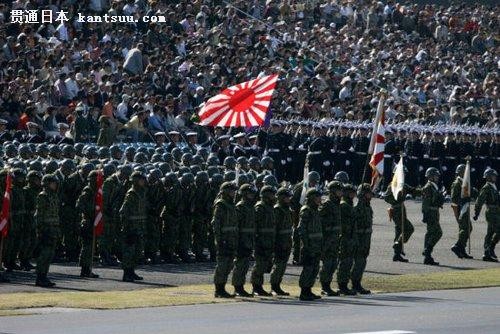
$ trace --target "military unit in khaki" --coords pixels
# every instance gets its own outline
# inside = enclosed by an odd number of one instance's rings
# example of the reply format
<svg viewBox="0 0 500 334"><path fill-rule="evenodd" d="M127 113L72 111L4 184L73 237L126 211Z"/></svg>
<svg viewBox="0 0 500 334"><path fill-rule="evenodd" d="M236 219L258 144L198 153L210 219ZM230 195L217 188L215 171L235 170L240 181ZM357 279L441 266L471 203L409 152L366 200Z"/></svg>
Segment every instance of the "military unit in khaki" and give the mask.
<svg viewBox="0 0 500 334"><path fill-rule="evenodd" d="M299 280L301 301L321 298L311 291L319 275L322 296L369 294L362 281L370 250L373 216L371 200L374 195L369 184L354 185L345 171L338 171L331 182L325 182L317 171L308 172L306 179L294 184L287 182L277 183L272 157L225 157L221 164L218 156L203 148L185 149L145 146L116 146L96 148L79 144L59 146L6 144L4 148L4 168L0 174L0 192L4 193L6 176L9 172L13 181L12 186L9 236L5 239L2 259L7 273L0 272L0 282L8 282L8 272L35 269L31 261L36 261L36 285L43 287L55 286L48 278L50 264L54 262L79 262L83 278L99 278L93 271L93 255L104 266L122 266L123 281L131 282L143 280L134 270L141 264L216 262L214 281L216 298L286 295L281 285L289 262L303 267ZM441 174L437 168L429 167L425 173L426 183L422 188L406 185L396 199L388 186L383 197L389 206L389 216L394 225L394 261L405 262L404 246L415 230L406 215L405 202L409 195L422 197L422 220L427 228L423 250L424 264L438 265L431 253L441 237L440 215L445 199L440 183ZM471 199L460 196L465 165L457 165L455 181L449 191L459 231L457 241L451 250L460 258L471 258L466 249L472 228L469 211L473 211L473 220L477 220L482 208L486 207L487 234L484 239L484 260L497 262L495 247L500 238L500 196L496 187L497 172L490 168L484 170L482 188L474 194L475 206L467 207ZM96 214L95 203L98 169L104 174L103 201L104 233L95 240L93 228ZM265 273L270 273L271 292L264 289ZM231 275L234 294L227 291L226 285ZM244 290L248 275L252 290ZM331 288L335 279L339 290Z"/></svg>

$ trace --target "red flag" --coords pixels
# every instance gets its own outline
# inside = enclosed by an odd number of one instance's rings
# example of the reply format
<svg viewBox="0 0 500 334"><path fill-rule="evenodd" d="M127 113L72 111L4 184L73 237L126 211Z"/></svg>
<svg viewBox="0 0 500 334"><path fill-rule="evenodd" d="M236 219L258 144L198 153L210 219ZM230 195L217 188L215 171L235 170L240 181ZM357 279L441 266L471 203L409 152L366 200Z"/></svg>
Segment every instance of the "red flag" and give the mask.
<svg viewBox="0 0 500 334"><path fill-rule="evenodd" d="M99 169L96 180L97 192L95 198L95 212L94 229L94 233L96 237L102 235L104 228L103 213L102 215L103 205L103 173Z"/></svg>
<svg viewBox="0 0 500 334"><path fill-rule="evenodd" d="M12 186L12 180L11 175L9 172L6 177L5 190L2 205L2 209L0 213L0 231L3 238L7 238L8 232L9 226L8 226L10 215L10 201Z"/></svg>
<svg viewBox="0 0 500 334"><path fill-rule="evenodd" d="M377 127L375 139L374 150L369 164L372 169L372 180L371 184L374 189L380 181L380 177L383 175L384 167L384 162L385 140L385 128L384 111L382 111L380 120Z"/></svg>
<svg viewBox="0 0 500 334"><path fill-rule="evenodd" d="M270 103L278 77L278 75L270 75L261 78L248 81L228 88L219 94L209 99L201 109L198 114L200 118L200 124L205 126L238 127L244 127L261 126L264 122Z"/></svg>

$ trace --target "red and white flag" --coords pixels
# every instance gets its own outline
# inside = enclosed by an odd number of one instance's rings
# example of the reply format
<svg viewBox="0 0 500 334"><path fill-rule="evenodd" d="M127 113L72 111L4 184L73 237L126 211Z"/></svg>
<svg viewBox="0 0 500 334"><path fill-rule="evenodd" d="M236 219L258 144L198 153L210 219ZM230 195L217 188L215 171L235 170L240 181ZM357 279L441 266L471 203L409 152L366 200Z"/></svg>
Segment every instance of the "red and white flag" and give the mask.
<svg viewBox="0 0 500 334"><path fill-rule="evenodd" d="M95 212L94 229L94 233L96 237L102 235L104 229L103 212L102 214L103 208L103 172L99 169L96 180L96 184L97 190L95 198Z"/></svg>
<svg viewBox="0 0 500 334"><path fill-rule="evenodd" d="M374 189L377 186L381 176L383 175L384 167L384 162L385 140L385 122L384 120L385 116L383 110L377 127L375 138L375 142L373 152L369 164L372 169L372 180L371 184Z"/></svg>
<svg viewBox="0 0 500 334"><path fill-rule="evenodd" d="M3 196L2 208L0 214L0 232L3 238L7 238L9 226L10 210L10 202L12 187L12 178L9 172L6 177L4 197Z"/></svg>
<svg viewBox="0 0 500 334"><path fill-rule="evenodd" d="M209 99L201 109L198 114L200 118L200 125L210 126L231 127L247 127L260 126L264 123L277 80L279 76L275 74L256 79L251 80L228 88L219 94Z"/></svg>

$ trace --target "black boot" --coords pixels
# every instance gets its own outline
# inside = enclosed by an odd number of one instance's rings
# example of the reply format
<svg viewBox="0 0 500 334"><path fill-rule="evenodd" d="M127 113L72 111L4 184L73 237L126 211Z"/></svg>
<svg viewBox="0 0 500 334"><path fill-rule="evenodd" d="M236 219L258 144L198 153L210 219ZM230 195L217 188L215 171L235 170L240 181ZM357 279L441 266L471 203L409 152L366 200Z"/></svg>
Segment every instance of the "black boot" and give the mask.
<svg viewBox="0 0 500 334"><path fill-rule="evenodd" d="M272 293L277 296L288 296L291 294L287 292L286 292L281 289L280 284L273 284L271 288Z"/></svg>
<svg viewBox="0 0 500 334"><path fill-rule="evenodd" d="M313 301L315 300L314 296L310 293L308 288L301 288L301 292L299 298L300 300L305 301Z"/></svg>
<svg viewBox="0 0 500 334"><path fill-rule="evenodd" d="M234 296L228 293L225 289L225 284L216 284L215 287L215 295L214 293L215 298L234 298Z"/></svg>
<svg viewBox="0 0 500 334"><path fill-rule="evenodd" d="M371 291L363 288L360 282L358 281L354 282L353 283L353 290L362 295L372 294L371 293Z"/></svg>
<svg viewBox="0 0 500 334"><path fill-rule="evenodd" d="M456 244L451 248L451 250L458 258L463 259L464 257L464 255L461 247Z"/></svg>
<svg viewBox="0 0 500 334"><path fill-rule="evenodd" d="M498 259L498 258L495 252L494 247L496 246L492 246L490 250L490 256L496 259Z"/></svg>
<svg viewBox="0 0 500 334"><path fill-rule="evenodd" d="M356 292L348 288L347 283L338 283L339 289L339 294L348 296L352 296L356 295Z"/></svg>
<svg viewBox="0 0 500 334"><path fill-rule="evenodd" d="M393 257L393 261L396 262L401 262L405 263L409 262L409 260L403 257L402 254L403 253L395 253Z"/></svg>
<svg viewBox="0 0 500 334"><path fill-rule="evenodd" d="M314 300L319 299L321 299L321 296L319 295L317 295L312 292L312 288L308 288L308 293L312 296Z"/></svg>
<svg viewBox="0 0 500 334"><path fill-rule="evenodd" d="M95 274L92 272L90 267L82 267L80 277L85 278L99 278L99 275Z"/></svg>
<svg viewBox="0 0 500 334"><path fill-rule="evenodd" d="M474 257L469 254L467 252L465 248L466 247L462 247L462 254L465 260L466 259L474 259L472 258Z"/></svg>
<svg viewBox="0 0 500 334"><path fill-rule="evenodd" d="M322 289L321 294L327 296L339 296L339 292L331 289L330 283L321 283L322 287Z"/></svg>
<svg viewBox="0 0 500 334"><path fill-rule="evenodd" d="M136 274L134 269L133 268L131 272L131 276L132 276L134 280L143 280L143 277Z"/></svg>
<svg viewBox="0 0 500 334"><path fill-rule="evenodd" d="M433 259L431 255L426 255L424 259L424 264L429 265L438 266L439 264L439 262L437 262Z"/></svg>
<svg viewBox="0 0 500 334"><path fill-rule="evenodd" d="M52 282L48 279L46 274L37 274L36 282L35 285L40 287L49 288L55 286L55 283Z"/></svg>
<svg viewBox="0 0 500 334"><path fill-rule="evenodd" d="M267 297L272 296L272 294L268 292L267 292L263 289L262 285L255 285L254 283L253 288L253 295L256 296L260 296Z"/></svg>
<svg viewBox="0 0 500 334"><path fill-rule="evenodd" d="M28 272L35 268L30 262L29 260L25 261L22 261L21 264L23 270L27 272Z"/></svg>
<svg viewBox="0 0 500 334"><path fill-rule="evenodd" d="M482 258L483 261L490 262L498 262L498 259L494 258L489 249L487 249L484 254Z"/></svg>
<svg viewBox="0 0 500 334"><path fill-rule="evenodd" d="M234 286L235 295L241 297L245 297L250 298L248 297L253 297L253 295L249 293L245 290L243 285L239 286Z"/></svg>
<svg viewBox="0 0 500 334"><path fill-rule="evenodd" d="M124 269L122 281L127 282L134 282L134 277L132 275L132 271L129 269Z"/></svg>

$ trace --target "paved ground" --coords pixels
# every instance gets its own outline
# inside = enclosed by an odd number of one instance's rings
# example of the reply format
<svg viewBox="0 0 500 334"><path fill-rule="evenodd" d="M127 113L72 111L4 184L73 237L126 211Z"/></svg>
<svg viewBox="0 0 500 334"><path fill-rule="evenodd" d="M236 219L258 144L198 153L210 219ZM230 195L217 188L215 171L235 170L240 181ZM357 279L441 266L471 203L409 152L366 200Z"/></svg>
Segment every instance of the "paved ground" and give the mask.
<svg viewBox="0 0 500 334"><path fill-rule="evenodd" d="M396 275L410 273L421 273L435 271L462 270L499 267L499 263L489 263L481 261L483 239L486 232L486 225L483 214L478 221L473 224L472 249L473 260L460 260L450 250L457 237L457 225L452 216L451 206L447 203L441 213L441 223L443 230L443 237L436 247L434 256L442 265L438 267L422 265L422 253L425 230L425 225L421 221L421 204L417 202L409 202L407 206L409 218L415 226L415 232L405 250L410 263L405 264L392 262L392 243L394 236L393 223L388 221L387 214L387 205L379 199L375 199L373 205L375 214L374 229L372 240L372 247L367 267L368 275ZM95 280L80 280L79 275L79 269L76 264L58 265L51 266L51 276L58 285L58 290L95 291L141 289L149 287L162 287L172 285L181 285L203 283L211 283L214 266L211 262L186 265L168 265L144 266L138 272L145 277L144 283L140 284L121 283L121 269L98 268L94 270L101 275L103 279ZM11 275L14 284L0 284L0 293L28 291L50 291L45 289L40 289L34 286L34 273L25 273L21 272ZM296 281L300 272L300 268L289 266L285 280Z"/></svg>
<svg viewBox="0 0 500 334"><path fill-rule="evenodd" d="M223 304L133 309L114 311L91 311L85 310L75 313L51 313L29 316L1 317L0 332L6 334L21 334L25 333L50 334L66 333L79 334L92 334L183 333L237 333L287 333L374 333L385 334L430 333L437 334L445 333L456 334L469 333L496 334L500 325L500 288L489 288L372 295L365 297L339 298L330 298L315 302L307 303L291 300L274 300Z"/></svg>

